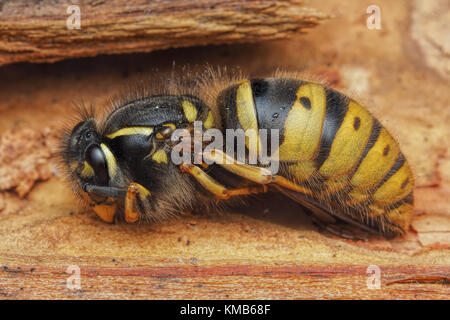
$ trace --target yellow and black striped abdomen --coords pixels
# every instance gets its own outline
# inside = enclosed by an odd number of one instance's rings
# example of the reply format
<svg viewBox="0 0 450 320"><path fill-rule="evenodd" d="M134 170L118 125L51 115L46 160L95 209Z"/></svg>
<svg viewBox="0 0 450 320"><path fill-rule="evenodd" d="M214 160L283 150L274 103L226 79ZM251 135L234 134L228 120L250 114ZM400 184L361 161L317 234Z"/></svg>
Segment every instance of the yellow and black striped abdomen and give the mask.
<svg viewBox="0 0 450 320"><path fill-rule="evenodd" d="M283 169L278 173L296 184L305 188L311 197L361 221L372 220L380 232L399 234L404 232L408 227L413 208L413 197L414 179L410 168L396 141L382 125L363 107L355 101L336 91L317 84L294 79L269 78L263 79L244 80L222 92L218 99L223 121L223 127L237 129L279 129L279 159Z"/></svg>

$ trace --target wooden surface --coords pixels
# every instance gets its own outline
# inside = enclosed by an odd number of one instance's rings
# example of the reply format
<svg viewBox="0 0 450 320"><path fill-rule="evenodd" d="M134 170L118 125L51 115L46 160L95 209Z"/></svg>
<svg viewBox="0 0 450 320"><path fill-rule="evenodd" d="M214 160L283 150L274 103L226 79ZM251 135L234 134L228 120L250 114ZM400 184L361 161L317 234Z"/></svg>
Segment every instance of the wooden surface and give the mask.
<svg viewBox="0 0 450 320"><path fill-rule="evenodd" d="M142 0L82 1L78 2L80 29L68 29L66 22L74 11L68 9L72 2L60 0L57 1L42 1L38 3L27 1L8 1L0 3L0 65L23 61L43 62L78 57L117 53L144 52L168 48L212 44L248 42L288 38L315 25L326 16L313 8L305 6L301 0L252 0L248 1L236 0L168 0L146 1ZM68 25L73 26L75 21L71 17Z"/></svg>
<svg viewBox="0 0 450 320"><path fill-rule="evenodd" d="M300 299L304 298L391 299L448 299L450 292L448 281L450 270L450 145L449 79L445 70L448 60L447 43L441 43L442 57L436 60L432 43L425 45L421 37L444 40L437 27L441 2L426 2L438 7L429 9L416 1L379 1L382 12L382 30L366 29L366 9L373 1L350 1L326 0L312 3L319 11L336 16L293 40L223 46L184 48L144 54L99 57L39 65L20 64L0 67L0 136L30 130L44 140L68 117L71 103L82 99L98 106L106 105L110 96L116 94L127 85L156 72L170 72L173 60L179 65L209 63L213 65L239 66L245 71L255 75L269 73L278 67L305 72L329 81L334 87L356 98L369 108L396 137L414 169L417 181L415 213L411 229L406 237L392 240L372 239L368 242L342 240L319 233L299 208L275 195L253 203L249 209L209 216L197 212L160 225L108 225L101 222L93 213L78 209L72 194L52 165L53 176L45 181L38 181L22 199L15 190L21 180L0 195L0 299L47 298L79 299L100 298L134 299L205 298L220 299L239 298ZM74 265L81 269L81 289L73 291L66 288L67 268ZM381 273L381 289L368 289L366 269L371 265L379 266ZM14 161L1 164L8 173ZM437 12L430 22L429 10ZM46 151L39 158L49 161Z"/></svg>

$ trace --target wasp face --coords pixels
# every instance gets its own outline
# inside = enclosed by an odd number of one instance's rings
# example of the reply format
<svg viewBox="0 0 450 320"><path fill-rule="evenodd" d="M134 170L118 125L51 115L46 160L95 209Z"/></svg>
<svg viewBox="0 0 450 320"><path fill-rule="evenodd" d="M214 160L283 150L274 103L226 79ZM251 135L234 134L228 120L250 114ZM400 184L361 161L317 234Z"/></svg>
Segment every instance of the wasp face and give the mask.
<svg viewBox="0 0 450 320"><path fill-rule="evenodd" d="M66 142L63 158L68 165L70 176L83 191L87 191L86 188L88 185L103 186L108 186L110 179L108 173L108 165L105 154L101 146L101 137L96 128L96 121L92 117L77 124L72 131ZM88 192L89 197L97 203L104 201L107 197L101 196L92 192Z"/></svg>
<svg viewBox="0 0 450 320"><path fill-rule="evenodd" d="M124 196L124 191L109 187L112 183L112 178L110 172L111 167L114 167L115 162L111 160L111 154L107 155L108 149L103 142L102 135L98 132L96 119L89 118L78 123L71 132L64 137L62 147L62 158L68 169L70 179L72 180L74 188L83 199L87 200L92 209L106 222L113 222L114 220L118 205L115 197ZM104 192L106 188L110 194Z"/></svg>

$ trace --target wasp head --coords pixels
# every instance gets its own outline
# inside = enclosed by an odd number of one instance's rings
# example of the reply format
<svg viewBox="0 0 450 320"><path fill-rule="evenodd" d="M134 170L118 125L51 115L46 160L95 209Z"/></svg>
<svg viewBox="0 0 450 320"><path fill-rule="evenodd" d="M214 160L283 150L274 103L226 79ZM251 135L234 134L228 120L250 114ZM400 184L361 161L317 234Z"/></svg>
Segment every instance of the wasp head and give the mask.
<svg viewBox="0 0 450 320"><path fill-rule="evenodd" d="M62 157L72 180L75 180L79 187L84 190L84 186L88 184L91 185L106 186L109 184L108 167L106 157L101 145L101 136L97 130L97 124L94 118L89 118L77 124L69 134L65 136L63 140Z"/></svg>

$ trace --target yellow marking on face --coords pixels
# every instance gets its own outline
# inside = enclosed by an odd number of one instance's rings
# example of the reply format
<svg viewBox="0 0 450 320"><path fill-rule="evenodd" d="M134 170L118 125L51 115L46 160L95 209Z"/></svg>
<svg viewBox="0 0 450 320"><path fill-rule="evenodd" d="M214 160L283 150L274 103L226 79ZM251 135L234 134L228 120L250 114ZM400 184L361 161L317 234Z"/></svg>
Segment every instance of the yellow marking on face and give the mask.
<svg viewBox="0 0 450 320"><path fill-rule="evenodd" d="M93 169L86 160L85 162L84 160L83 167L83 168L80 174L83 177L91 177L95 174Z"/></svg>
<svg viewBox="0 0 450 320"><path fill-rule="evenodd" d="M376 141L363 160L355 173L351 179L351 182L355 189L367 190L377 185L388 172L394 163L400 151L398 145L386 129L382 128Z"/></svg>
<svg viewBox="0 0 450 320"><path fill-rule="evenodd" d="M105 144L101 143L100 146L105 156L107 163L108 172L110 179L113 179L115 176L117 172L117 163L115 157L108 147Z"/></svg>
<svg viewBox="0 0 450 320"><path fill-rule="evenodd" d="M108 223L112 223L114 220L114 216L116 212L117 206L116 202L112 204L101 204L93 206L93 211L104 221Z"/></svg>
<svg viewBox="0 0 450 320"><path fill-rule="evenodd" d="M147 135L145 136L151 135L153 131L153 127L127 127L118 130L110 134L106 135L109 139L113 139L119 136L136 135Z"/></svg>
<svg viewBox="0 0 450 320"><path fill-rule="evenodd" d="M209 111L206 119L203 124L205 129L209 129L213 127L214 123L214 119L213 115L211 111Z"/></svg>
<svg viewBox="0 0 450 320"><path fill-rule="evenodd" d="M253 136L251 137L246 134L245 141L246 145L249 150L253 150L259 153L261 149L259 138L258 124L256 110L254 103L253 95L250 82L251 81L245 80L240 83L237 89L236 96L236 107L238 120L241 126L244 131L251 130L249 131Z"/></svg>
<svg viewBox="0 0 450 320"><path fill-rule="evenodd" d="M370 136L373 123L373 118L370 113L357 103L351 100L349 103L347 112L340 127L337 132L335 137L332 143L330 152L327 158L318 171L326 177L335 177L347 173L357 164Z"/></svg>
<svg viewBox="0 0 450 320"><path fill-rule="evenodd" d="M155 152L152 156L153 161L157 162L158 163L168 163L168 159L167 154L163 149L159 149L159 150Z"/></svg>
<svg viewBox="0 0 450 320"><path fill-rule="evenodd" d="M303 161L313 159L320 145L322 130L326 109L326 94L324 88L317 84L304 84L297 90L296 99L287 116L284 126L284 139L279 149L279 159L282 161L293 161L298 160ZM300 101L301 97L309 99L310 103L310 108L305 107Z"/></svg>
<svg viewBox="0 0 450 320"><path fill-rule="evenodd" d="M196 120L197 116L197 110L195 106L190 101L186 100L185 99L182 103L182 107L186 118L189 122L193 122Z"/></svg>
<svg viewBox="0 0 450 320"><path fill-rule="evenodd" d="M302 182L307 180L311 178L317 169L314 161L300 161L290 166L289 165L289 170L297 182Z"/></svg>
<svg viewBox="0 0 450 320"><path fill-rule="evenodd" d="M376 203L387 204L396 202L400 200L410 193L413 189L414 185L414 179L410 168L406 161L401 168L379 187L373 195L373 198Z"/></svg>

